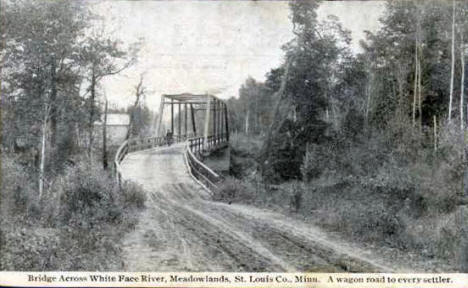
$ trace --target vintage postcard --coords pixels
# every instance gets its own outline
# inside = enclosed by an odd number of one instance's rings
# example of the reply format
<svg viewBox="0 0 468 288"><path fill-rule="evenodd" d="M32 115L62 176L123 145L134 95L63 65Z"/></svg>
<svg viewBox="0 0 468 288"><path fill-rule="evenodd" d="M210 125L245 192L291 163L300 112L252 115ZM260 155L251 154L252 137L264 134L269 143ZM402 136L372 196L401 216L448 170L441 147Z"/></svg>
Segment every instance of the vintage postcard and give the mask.
<svg viewBox="0 0 468 288"><path fill-rule="evenodd" d="M305 0L277 1L233 0L148 1L0 0L1 152L0 229L0 286L150 287L468 287L468 171L468 87L468 1L453 0L325 1Z"/></svg>

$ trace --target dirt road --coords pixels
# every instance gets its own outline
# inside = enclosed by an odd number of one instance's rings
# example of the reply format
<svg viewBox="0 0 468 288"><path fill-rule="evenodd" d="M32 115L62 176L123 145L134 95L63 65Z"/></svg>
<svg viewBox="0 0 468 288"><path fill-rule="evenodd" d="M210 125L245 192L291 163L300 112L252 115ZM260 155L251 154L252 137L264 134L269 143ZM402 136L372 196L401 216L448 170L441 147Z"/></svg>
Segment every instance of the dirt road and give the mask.
<svg viewBox="0 0 468 288"><path fill-rule="evenodd" d="M280 214L244 205L219 203L210 200L210 195L191 178L185 165L183 144L178 144L170 147L160 148L132 153L127 156L122 163L123 178L142 184L148 194L147 208L140 216L140 220L134 232L129 234L124 240L125 265L127 271L296 271L326 271L330 272L349 271L391 271L398 270L387 263L383 264L370 252L332 238L318 228Z"/></svg>

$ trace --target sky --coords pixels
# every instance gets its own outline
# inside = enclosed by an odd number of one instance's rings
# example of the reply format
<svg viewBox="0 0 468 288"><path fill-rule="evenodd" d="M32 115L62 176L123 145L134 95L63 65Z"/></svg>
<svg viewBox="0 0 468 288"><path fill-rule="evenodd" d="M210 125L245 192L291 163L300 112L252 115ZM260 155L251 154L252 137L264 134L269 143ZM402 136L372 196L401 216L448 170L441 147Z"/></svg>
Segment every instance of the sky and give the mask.
<svg viewBox="0 0 468 288"><path fill-rule="evenodd" d="M281 65L284 54L280 47L293 38L289 7L287 1L232 1L100 1L93 5L93 11L102 16L105 28L114 38L121 39L125 45L142 39L143 43L138 62L131 68L119 75L106 78L102 83L102 90L114 106L123 107L134 102L134 88L138 83L140 75L144 74L144 84L149 92L145 97L145 103L152 109L157 111L161 94L192 93L210 93L222 98L237 97L239 89L249 75L259 81L264 81L266 72ZM380 1L323 1L317 12L319 19L324 19L329 15L336 15L345 27L351 31L353 39L352 48L354 52L359 52L359 42L364 36L363 30L376 31L379 27L378 20L384 10L384 4Z"/></svg>

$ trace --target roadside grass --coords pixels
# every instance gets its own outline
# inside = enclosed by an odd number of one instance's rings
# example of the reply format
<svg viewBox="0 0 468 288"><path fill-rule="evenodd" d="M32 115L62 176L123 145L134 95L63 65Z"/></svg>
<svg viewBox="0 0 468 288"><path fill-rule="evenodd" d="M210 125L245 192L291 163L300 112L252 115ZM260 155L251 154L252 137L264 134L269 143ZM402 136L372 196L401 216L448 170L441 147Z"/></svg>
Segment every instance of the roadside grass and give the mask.
<svg viewBox="0 0 468 288"><path fill-rule="evenodd" d="M108 173L102 169L98 163L81 160L72 166L66 167L62 174L56 176L40 199L34 179L15 159L13 155L2 154L1 210L0 243L0 270L36 271L59 270L124 270L120 246L123 236L134 228L137 222L139 212L144 209L145 195L142 189L134 184L124 183L121 188Z"/></svg>

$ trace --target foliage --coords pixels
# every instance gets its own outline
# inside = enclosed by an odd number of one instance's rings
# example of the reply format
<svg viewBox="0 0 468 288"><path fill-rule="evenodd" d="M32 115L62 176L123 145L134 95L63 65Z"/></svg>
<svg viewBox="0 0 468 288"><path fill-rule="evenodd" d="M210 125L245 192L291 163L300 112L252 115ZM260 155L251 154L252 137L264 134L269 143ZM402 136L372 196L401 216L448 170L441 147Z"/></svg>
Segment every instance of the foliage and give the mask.
<svg viewBox="0 0 468 288"><path fill-rule="evenodd" d="M2 196L0 200L0 212L3 219L7 218L7 215L22 215L26 221L32 217L38 217L39 203L35 186L31 185L32 180L30 175L26 171L22 165L18 164L19 160L17 158L9 157L5 157L3 152L2 154L2 165L1 186Z"/></svg>
<svg viewBox="0 0 468 288"><path fill-rule="evenodd" d="M123 214L127 209L142 208L145 200L145 196L141 189L131 184L126 184L121 190L115 180L107 175L107 173L95 165L90 166L82 162L75 167L71 167L65 172L64 176L59 179L49 193L57 195L60 205L60 209L57 213L56 221L59 221L61 225L65 225L69 227L75 227L91 229L99 223L117 224L123 221Z"/></svg>
<svg viewBox="0 0 468 288"><path fill-rule="evenodd" d="M246 183L234 178L226 178L223 182L221 187L217 190L213 196L213 200L219 201L228 202L229 204L237 202L250 202L253 198L254 193L252 192L252 188Z"/></svg>
<svg viewBox="0 0 468 288"><path fill-rule="evenodd" d="M241 189L250 193L229 201L249 201L259 205L270 206L315 219L318 224L356 239L410 251L418 251L427 257L441 258L453 265L458 265L452 260L464 246L460 224L455 219L463 204L463 174L466 169L464 154L463 132L460 128L460 97L454 97L452 119L448 119L449 95L461 95L463 85L455 85L451 92L450 78L453 74L456 83L461 84L461 56L467 40L466 3L455 1L456 13L452 13L452 2L430 1L388 1L381 22L381 28L375 33L367 32L366 40L361 42L362 52L353 56L349 50L349 34L334 17L322 22L318 21L316 11L319 4L314 1L291 1L290 5L295 38L284 46L286 62L268 74L264 85L270 96L274 113L264 137L261 151L241 153L249 144L233 140L233 160L235 175L245 182L228 183L224 193L234 199ZM235 111L241 109L238 103L251 103L245 97L260 97L249 79L237 103L231 99ZM451 69L452 19L455 19L455 70ZM244 165L249 157L256 160L255 164ZM239 122L245 121L245 112L240 114Z"/></svg>
<svg viewBox="0 0 468 288"><path fill-rule="evenodd" d="M93 146L93 123L99 119L100 109L97 105L99 94L99 82L104 77L118 73L135 62L139 43L126 47L119 41L102 32L98 32L100 21L89 11L87 3L63 1L2 1L2 37L4 45L2 52L3 67L2 76L2 105L7 108L2 115L2 133L4 140L1 146L19 153L29 152L37 155L35 159L29 162L38 169L42 169L42 162L47 171L40 171L48 178L50 173L55 174L62 170L66 162L70 161L79 150L86 148L90 151ZM82 141L85 134L89 135L88 141Z"/></svg>
<svg viewBox="0 0 468 288"><path fill-rule="evenodd" d="M157 118L147 105L139 105L136 107L131 106L127 108L127 113L133 117L133 123L131 127L131 133L132 137L139 136L151 136L152 131L151 131L154 119L158 119Z"/></svg>
<svg viewBox="0 0 468 288"><path fill-rule="evenodd" d="M123 235L136 225L138 212L144 208L146 196L141 188L133 184L126 183L121 187L96 163L90 165L88 158L68 167L62 176L57 176L54 184L40 200L33 180L11 154L2 154L2 192L1 211L2 220L0 232L0 270L27 270L32 271L55 270L122 270L121 252L119 248Z"/></svg>

